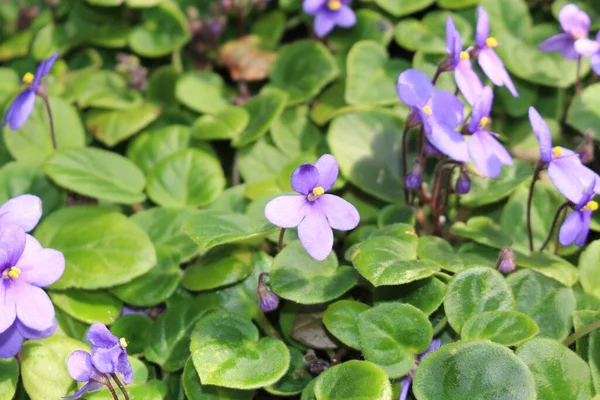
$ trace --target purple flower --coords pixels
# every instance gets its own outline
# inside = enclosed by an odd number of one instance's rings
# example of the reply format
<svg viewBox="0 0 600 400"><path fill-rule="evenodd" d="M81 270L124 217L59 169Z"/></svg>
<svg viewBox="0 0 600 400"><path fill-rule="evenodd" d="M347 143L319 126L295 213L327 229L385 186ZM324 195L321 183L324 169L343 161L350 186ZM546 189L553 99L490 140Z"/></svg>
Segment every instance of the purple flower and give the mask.
<svg viewBox="0 0 600 400"><path fill-rule="evenodd" d="M579 56L576 42L581 39L587 40L590 24L590 18L586 13L573 4L567 4L561 8L558 18L564 33L552 36L539 45L539 49L545 52L560 52L565 59L576 60Z"/></svg>
<svg viewBox="0 0 600 400"><path fill-rule="evenodd" d="M124 338L118 338L109 331L106 326L100 323L95 323L90 326L85 338L92 344L92 351L91 360L94 367L100 372L106 374L118 373L122 376L125 384L130 384L133 379L133 374L131 366L127 358L127 350L126 352L127 343Z"/></svg>
<svg viewBox="0 0 600 400"><path fill-rule="evenodd" d="M318 37L324 37L333 30L335 26L345 28L349 28L355 25L356 21L356 17L354 12L349 6L350 0L304 0L303 5L303 9L305 13L310 15L315 16L314 23L314 28L315 32Z"/></svg>
<svg viewBox="0 0 600 400"><path fill-rule="evenodd" d="M259 300L259 305L262 311L267 312L273 311L278 308L279 302L279 297L274 293L270 289L264 281L265 277L269 275L268 273L261 273L258 280L257 293Z"/></svg>
<svg viewBox="0 0 600 400"><path fill-rule="evenodd" d="M401 394L398 400L405 400L408 398L408 394L412 384L414 374L417 368L417 364L416 363L411 372L404 378L400 381L401 387ZM441 339L434 339L428 348L425 352L420 354L417 358L419 363L428 355L441 347Z"/></svg>
<svg viewBox="0 0 600 400"><path fill-rule="evenodd" d="M515 270L517 266L516 267L515 257L514 253L511 248L505 247L501 252L496 264L496 269L502 273L507 274Z"/></svg>
<svg viewBox="0 0 600 400"><path fill-rule="evenodd" d="M24 339L39 339L51 335L56 327L55 315L52 303L45 292L41 288L52 284L59 279L65 269L65 262L63 254L56 250L43 248L36 239L24 232L22 228L16 225L11 225L0 230L0 358L12 357L18 353Z"/></svg>
<svg viewBox="0 0 600 400"><path fill-rule="evenodd" d="M471 189L471 181L466 171L462 170L459 177L456 182L455 187L455 192L458 194L463 195L468 193Z"/></svg>
<svg viewBox="0 0 600 400"><path fill-rule="evenodd" d="M414 163L411 171L406 175L405 180L405 187L409 190L415 190L420 188L422 183L422 174L423 170L420 162L417 158Z"/></svg>
<svg viewBox="0 0 600 400"><path fill-rule="evenodd" d="M479 5L478 10L478 19L476 29L476 45L475 52L477 55L479 64L486 75L496 86L506 86L513 96L518 97L516 89L502 61L493 49L499 45L497 39L489 36L490 26L488 16L483 8Z"/></svg>
<svg viewBox="0 0 600 400"><path fill-rule="evenodd" d="M360 218L359 214L355 207L345 200L337 196L325 193L334 185L338 175L338 162L332 155L324 154L314 165L304 164L295 169L291 178L291 186L300 195L286 195L275 198L265 206L265 217L272 223L282 228L292 228L297 226L299 239L310 256L319 261L326 259L333 247L333 229L345 231L353 229L358 225Z"/></svg>
<svg viewBox="0 0 600 400"><path fill-rule="evenodd" d="M77 392L70 396L66 396L62 398L76 399L82 396L86 392L100 389L108 380L106 376L98 371L93 365L91 356L88 352L81 350L76 350L70 354L67 360L67 368L70 375L73 379L79 382L87 382Z"/></svg>
<svg viewBox="0 0 600 400"><path fill-rule="evenodd" d="M465 129L473 135L467 143L470 158L479 171L486 176L492 178L496 177L500 174L503 165L512 165L513 163L511 156L501 144L496 140L497 134L488 130L493 99L493 90L489 87L485 87L482 91L477 101L473 106L471 120Z"/></svg>
<svg viewBox="0 0 600 400"><path fill-rule="evenodd" d="M455 74L455 81L458 87L465 98L471 105L476 101L483 88L483 86L478 76L472 68L469 52L463 50L462 40L460 34L455 27L452 18L448 17L446 23L446 49L449 55L443 65L444 70L454 70Z"/></svg>
<svg viewBox="0 0 600 400"><path fill-rule="evenodd" d="M466 142L462 135L454 130L463 122L464 105L452 94L447 92L435 90L431 82L425 73L415 69L408 69L400 74L397 85L397 93L401 101L413 109L408 120L416 124L422 124L428 141L441 152L457 161L465 162L469 159Z"/></svg>
<svg viewBox="0 0 600 400"><path fill-rule="evenodd" d="M25 194L13 198L5 202L0 208L0 230L7 226L14 225L20 226L25 232L29 232L36 226L40 219L42 214L42 203L39 197L33 195Z"/></svg>
<svg viewBox="0 0 600 400"><path fill-rule="evenodd" d="M594 193L596 182L596 180L594 179L575 206L573 212L566 218L561 227L559 233L559 241L564 247L574 243L580 247L584 246L589 232L592 212L597 210L599 206L597 202L592 200Z"/></svg>
<svg viewBox="0 0 600 400"><path fill-rule="evenodd" d="M32 112L35 101L36 94L42 93L43 87L41 81L42 78L47 75L58 57L60 53L56 52L48 59L42 61L37 67L35 75L29 73L25 74L22 80L25 84L29 85L26 89L19 94L10 105L4 117L2 128L8 124L12 130L17 130L24 124Z"/></svg>
<svg viewBox="0 0 600 400"><path fill-rule="evenodd" d="M593 69L596 74L600 74L600 30L596 36L596 40L592 40L585 38L580 39L575 42L574 46L577 52L582 55L590 58L591 65Z"/></svg>
<svg viewBox="0 0 600 400"><path fill-rule="evenodd" d="M549 177L560 193L573 203L578 203L580 199L585 187L589 187L596 179L600 181L600 176L582 164L578 154L571 150L558 146L553 148L550 130L547 124L534 107L529 107L529 117L532 129L540 145L540 160L547 165ZM599 193L600 188L595 188L595 193Z"/></svg>

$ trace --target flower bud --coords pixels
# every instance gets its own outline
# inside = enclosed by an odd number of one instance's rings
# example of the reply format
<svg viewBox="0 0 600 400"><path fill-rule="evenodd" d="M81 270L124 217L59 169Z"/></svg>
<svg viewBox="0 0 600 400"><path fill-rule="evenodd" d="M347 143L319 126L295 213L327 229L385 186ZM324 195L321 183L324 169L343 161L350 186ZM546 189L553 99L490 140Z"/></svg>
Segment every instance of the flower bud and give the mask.
<svg viewBox="0 0 600 400"><path fill-rule="evenodd" d="M259 277L257 289L257 293L259 300L259 305L262 311L269 312L277 309L279 303L279 299L277 295L271 291L269 287L265 284L264 279L270 274L266 273L261 273Z"/></svg>
<svg viewBox="0 0 600 400"><path fill-rule="evenodd" d="M412 170L406 175L405 180L405 185L406 189L411 190L416 190L420 188L422 181L422 168L420 163L417 159L413 165Z"/></svg>
<svg viewBox="0 0 600 400"><path fill-rule="evenodd" d="M468 193L471 189L471 181L466 171L462 170L460 176L457 181L455 187L455 192L462 195Z"/></svg>
<svg viewBox="0 0 600 400"><path fill-rule="evenodd" d="M508 247L504 247L500 255L496 264L496 269L502 273L507 274L515 270L516 266L514 252Z"/></svg>
<svg viewBox="0 0 600 400"><path fill-rule="evenodd" d="M588 130L586 134L578 146L576 150L580 157L582 163L587 164L594 160L594 133L592 130Z"/></svg>

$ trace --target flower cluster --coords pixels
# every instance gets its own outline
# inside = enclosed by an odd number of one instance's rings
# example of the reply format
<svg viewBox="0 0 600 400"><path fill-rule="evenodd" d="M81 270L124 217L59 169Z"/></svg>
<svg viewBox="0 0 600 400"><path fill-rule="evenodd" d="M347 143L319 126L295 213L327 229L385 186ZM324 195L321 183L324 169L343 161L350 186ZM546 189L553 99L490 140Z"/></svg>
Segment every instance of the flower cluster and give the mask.
<svg viewBox="0 0 600 400"><path fill-rule="evenodd" d="M0 358L9 358L18 354L25 339L40 339L50 336L56 328L54 308L49 298L42 288L50 285L57 281L64 272L65 262L63 254L55 249L43 248L35 238L28 234L37 224L42 214L41 201L38 197L30 195L22 195L9 200L0 207Z"/></svg>

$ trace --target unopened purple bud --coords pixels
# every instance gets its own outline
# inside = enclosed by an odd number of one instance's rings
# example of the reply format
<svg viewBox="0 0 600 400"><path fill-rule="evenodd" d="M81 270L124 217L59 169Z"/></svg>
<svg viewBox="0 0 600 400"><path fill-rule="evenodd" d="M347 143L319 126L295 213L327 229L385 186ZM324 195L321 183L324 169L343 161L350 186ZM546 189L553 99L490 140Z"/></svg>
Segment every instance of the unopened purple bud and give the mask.
<svg viewBox="0 0 600 400"><path fill-rule="evenodd" d="M416 190L421 187L422 179L422 168L420 162L416 161L413 166L412 170L406 175L405 180L405 187L409 190Z"/></svg>
<svg viewBox="0 0 600 400"><path fill-rule="evenodd" d="M456 183L455 189L456 193L463 195L463 194L467 194L471 189L471 181L467 173L463 170L459 178Z"/></svg>
<svg viewBox="0 0 600 400"><path fill-rule="evenodd" d="M516 266L514 252L508 247L504 247L500 255L496 264L496 269L502 273L507 274L515 270Z"/></svg>
<svg viewBox="0 0 600 400"><path fill-rule="evenodd" d="M265 277L269 277L269 273L261 273L259 277L257 289L257 293L259 298L259 305L261 309L265 312L269 312L277 309L279 302L279 297L274 293L270 289L264 281Z"/></svg>

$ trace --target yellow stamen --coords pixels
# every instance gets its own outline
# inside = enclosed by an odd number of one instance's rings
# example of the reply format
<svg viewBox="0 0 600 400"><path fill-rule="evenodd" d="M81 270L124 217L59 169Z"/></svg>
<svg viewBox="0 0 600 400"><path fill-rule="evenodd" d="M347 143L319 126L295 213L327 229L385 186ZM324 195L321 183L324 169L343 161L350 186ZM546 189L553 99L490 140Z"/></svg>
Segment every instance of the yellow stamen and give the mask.
<svg viewBox="0 0 600 400"><path fill-rule="evenodd" d="M492 37L488 37L485 42L486 46L492 48L496 47L498 46L498 42L496 38Z"/></svg>
<svg viewBox="0 0 600 400"><path fill-rule="evenodd" d="M340 0L329 0L327 4L329 9L333 11L336 11L340 9L342 5L342 4Z"/></svg>
<svg viewBox="0 0 600 400"><path fill-rule="evenodd" d="M424 108L423 106L423 110L427 115L431 115L432 113L432 111L430 107L429 106L425 106Z"/></svg>
<svg viewBox="0 0 600 400"><path fill-rule="evenodd" d="M598 210L599 206L599 204L595 201L590 201L586 204L585 208L586 208L589 210L594 211Z"/></svg>
<svg viewBox="0 0 600 400"><path fill-rule="evenodd" d="M124 339L123 337L119 339L120 346L124 348L127 348L128 344L125 338Z"/></svg>
<svg viewBox="0 0 600 400"><path fill-rule="evenodd" d="M486 117L482 117L480 121L480 127L487 127L490 123L491 122L490 118Z"/></svg>
<svg viewBox="0 0 600 400"><path fill-rule="evenodd" d="M561 157L563 153L563 149L561 147L557 146L553 148L552 153L555 158L557 158Z"/></svg>
<svg viewBox="0 0 600 400"><path fill-rule="evenodd" d="M25 74L24 75L22 79L22 82L26 84L31 84L33 81L35 77L33 73L28 72Z"/></svg>
<svg viewBox="0 0 600 400"><path fill-rule="evenodd" d="M319 186L313 189L313 194L316 196L320 196L324 194L325 192L323 188Z"/></svg>
<svg viewBox="0 0 600 400"><path fill-rule="evenodd" d="M460 54L460 60L469 60L470 58L470 56L468 52L464 51L463 50Z"/></svg>
<svg viewBox="0 0 600 400"><path fill-rule="evenodd" d="M8 276L13 279L18 279L21 271L19 268L12 266L14 267L11 267L8 273Z"/></svg>

